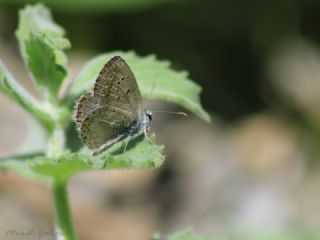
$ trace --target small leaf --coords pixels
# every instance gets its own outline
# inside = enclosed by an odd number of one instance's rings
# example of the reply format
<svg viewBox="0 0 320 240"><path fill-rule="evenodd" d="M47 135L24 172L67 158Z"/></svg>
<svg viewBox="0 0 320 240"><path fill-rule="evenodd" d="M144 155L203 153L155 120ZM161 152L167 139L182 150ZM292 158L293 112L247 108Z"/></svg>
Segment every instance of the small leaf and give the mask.
<svg viewBox="0 0 320 240"><path fill-rule="evenodd" d="M192 233L192 228L188 228L188 229L181 231L171 235L166 239L169 240L215 240L216 238L200 236L196 236L196 235Z"/></svg>
<svg viewBox="0 0 320 240"><path fill-rule="evenodd" d="M33 6L28 6L21 10L19 16L19 26L16 33L22 54L25 62L32 74L33 78L38 86L43 90L48 91L52 99L56 98L60 87L67 73L66 64L67 60L63 50L69 48L70 44L68 40L64 38L64 30L54 22L48 9L41 4L37 4Z"/></svg>
<svg viewBox="0 0 320 240"><path fill-rule="evenodd" d="M119 168L149 168L160 167L164 161L164 157L162 154L164 147L153 144L155 139L155 135L149 136L149 140L145 139L144 135L143 134L131 140L128 144L124 152L124 147L126 143L127 139L114 145L114 146L104 153L101 158L105 160L105 164L104 168L108 169Z"/></svg>
<svg viewBox="0 0 320 240"><path fill-rule="evenodd" d="M0 160L0 168L4 169L11 170L26 178L33 180L40 181L47 181L50 180L46 177L40 174L35 173L30 167L30 166L27 161L23 160L16 159L12 158L13 159Z"/></svg>
<svg viewBox="0 0 320 240"><path fill-rule="evenodd" d="M67 73L66 69L65 69L61 63L60 65L52 48L46 41L44 36L32 34L26 42L26 48L28 59L27 58L29 68L35 78L43 87L47 87L50 92L51 96L56 96L59 90L61 83L65 77Z"/></svg>
<svg viewBox="0 0 320 240"><path fill-rule="evenodd" d="M88 163L88 158L84 155L72 153L65 153L58 158L54 158L46 157L45 156L36 158L29 162L30 167L33 172L40 175L53 178L57 181L62 181L62 182L66 180L70 177L80 172L92 169Z"/></svg>
<svg viewBox="0 0 320 240"><path fill-rule="evenodd" d="M210 117L207 112L205 112L201 105L199 95L201 91L201 87L189 79L187 72L178 72L170 68L170 63L167 61L163 61L157 60L154 56L140 57L132 52L112 52L110 53L101 55L88 62L75 80L70 92L71 96L73 99L79 96L83 92L91 90L100 70L106 62L116 55L120 56L127 61L137 80L143 96L153 99L163 100L177 104L189 110L204 120L210 122ZM154 90L152 91L153 86L155 86Z"/></svg>
<svg viewBox="0 0 320 240"><path fill-rule="evenodd" d="M52 177L59 181L63 181L72 176L80 172L89 170L106 169L139 168L151 168L158 167L164 162L164 156L162 155L163 147L152 144L143 138L145 136L141 135L130 141L125 152L123 142L118 143L101 155L97 157L93 157L85 150L79 153L66 153L57 158L43 157L39 157L29 162L33 171L38 174ZM155 137L152 135L149 140L153 142Z"/></svg>
<svg viewBox="0 0 320 240"><path fill-rule="evenodd" d="M142 168L152 168L161 166L164 160L164 156L162 154L163 146L158 146L153 144L155 137L154 135L150 136L149 141L144 138L143 134L129 141L129 143L125 152L123 142L120 142L101 155L93 158L86 149L79 153L65 153L58 157L39 156L26 161L14 159L2 160L0 162L0 167L15 171L23 176L37 180L46 180L54 178L57 181L63 182L72 176L76 174L84 171L101 169Z"/></svg>

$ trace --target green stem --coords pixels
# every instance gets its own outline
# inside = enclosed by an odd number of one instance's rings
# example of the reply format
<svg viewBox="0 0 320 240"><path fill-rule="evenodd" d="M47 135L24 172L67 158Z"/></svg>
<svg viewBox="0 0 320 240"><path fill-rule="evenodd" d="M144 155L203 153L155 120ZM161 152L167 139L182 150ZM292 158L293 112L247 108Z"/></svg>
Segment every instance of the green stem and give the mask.
<svg viewBox="0 0 320 240"><path fill-rule="evenodd" d="M60 239L59 237L63 236L61 239L68 240L74 240L76 239L73 227L71 215L69 205L67 189L67 181L55 181L53 185L53 192L55 208L56 216L56 220L58 224L57 238L58 239Z"/></svg>
<svg viewBox="0 0 320 240"><path fill-rule="evenodd" d="M59 123L56 123L56 126L51 135L49 139L47 152L47 156L54 157L58 157L63 153L64 149L65 140L65 136L63 128L61 127Z"/></svg>
<svg viewBox="0 0 320 240"><path fill-rule="evenodd" d="M27 111L31 113L47 130L52 130L54 123L54 116L40 103L32 96L17 82L13 76L0 59L0 92L4 93L21 106Z"/></svg>

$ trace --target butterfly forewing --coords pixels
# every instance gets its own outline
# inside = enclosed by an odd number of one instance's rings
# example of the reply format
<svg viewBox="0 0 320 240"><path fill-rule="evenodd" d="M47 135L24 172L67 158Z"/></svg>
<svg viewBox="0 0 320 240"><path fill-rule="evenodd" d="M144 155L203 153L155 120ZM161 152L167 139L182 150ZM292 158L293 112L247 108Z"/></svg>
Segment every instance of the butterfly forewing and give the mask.
<svg viewBox="0 0 320 240"><path fill-rule="evenodd" d="M106 105L116 106L120 108L131 112L137 116L141 111L142 98L138 87L137 82L131 70L125 61L120 57L114 57L104 66L99 75L95 84L94 89L94 95L98 95L100 98L100 105L108 104Z"/></svg>

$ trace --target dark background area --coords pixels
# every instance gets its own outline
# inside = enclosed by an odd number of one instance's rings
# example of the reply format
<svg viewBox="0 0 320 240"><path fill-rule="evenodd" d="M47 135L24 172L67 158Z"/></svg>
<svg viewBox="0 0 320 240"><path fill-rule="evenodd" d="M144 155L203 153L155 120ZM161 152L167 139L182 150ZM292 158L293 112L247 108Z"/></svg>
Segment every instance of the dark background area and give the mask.
<svg viewBox="0 0 320 240"><path fill-rule="evenodd" d="M85 12L85 7L78 9L63 9L63 2L59 6L54 5L52 10L56 20L64 27L73 46L71 51L84 50L103 52L119 49L124 50L135 50L139 55L155 54L161 59L168 59L172 61L176 69L186 69L190 72L191 78L203 86L204 90L202 96L203 103L206 108L227 120L233 120L251 113L268 108L268 104L264 98L261 86L266 87L264 71L264 64L273 48L287 38L303 36L316 42L319 41L319 3L315 1L235 1L231 0L221 1L211 1L207 0L195 1L173 1L153 6L143 7L135 9L108 9L95 11L90 8ZM17 19L15 14L19 5L4 2L6 7L1 10L2 15L11 25L5 25L7 37L12 38L11 32L16 28Z"/></svg>

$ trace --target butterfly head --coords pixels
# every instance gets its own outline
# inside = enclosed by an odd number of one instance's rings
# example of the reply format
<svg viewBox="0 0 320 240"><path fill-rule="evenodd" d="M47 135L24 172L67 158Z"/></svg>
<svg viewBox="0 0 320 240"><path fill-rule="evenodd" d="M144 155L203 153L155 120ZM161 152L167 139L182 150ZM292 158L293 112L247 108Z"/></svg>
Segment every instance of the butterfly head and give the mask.
<svg viewBox="0 0 320 240"><path fill-rule="evenodd" d="M153 121L152 120L152 111L145 109L145 114L147 122Z"/></svg>

